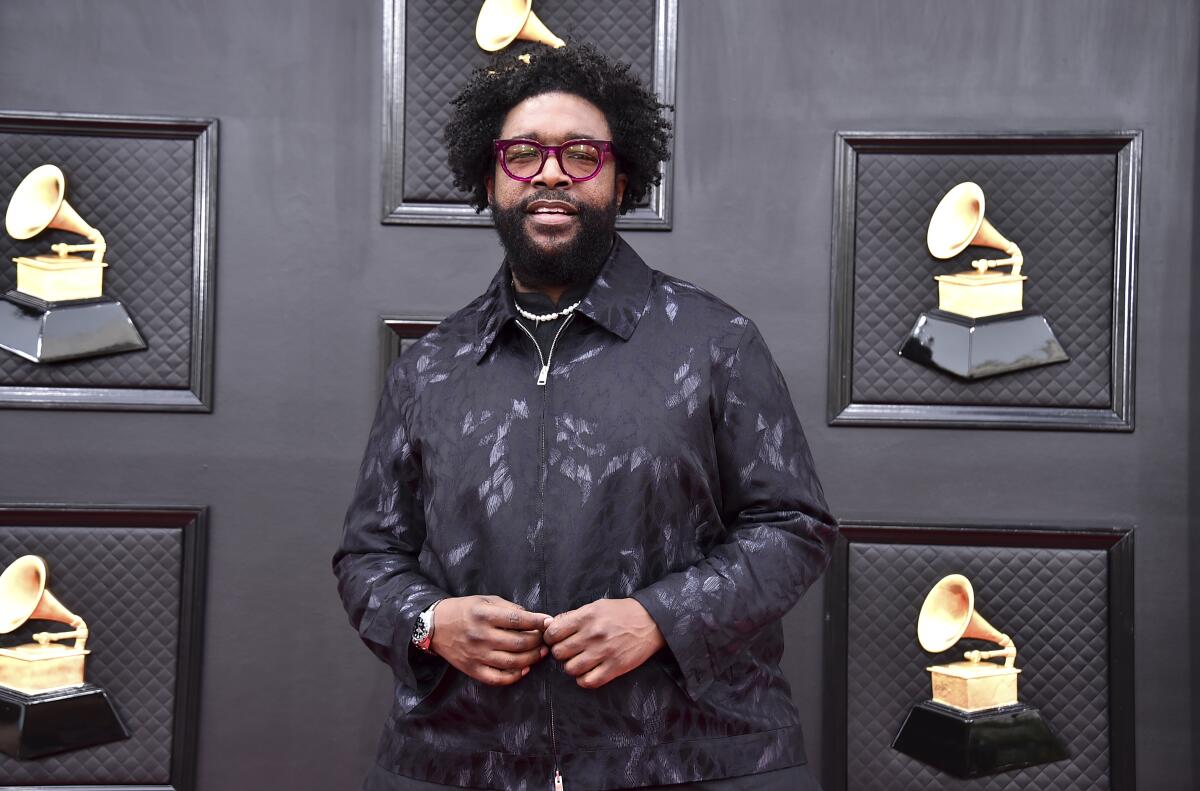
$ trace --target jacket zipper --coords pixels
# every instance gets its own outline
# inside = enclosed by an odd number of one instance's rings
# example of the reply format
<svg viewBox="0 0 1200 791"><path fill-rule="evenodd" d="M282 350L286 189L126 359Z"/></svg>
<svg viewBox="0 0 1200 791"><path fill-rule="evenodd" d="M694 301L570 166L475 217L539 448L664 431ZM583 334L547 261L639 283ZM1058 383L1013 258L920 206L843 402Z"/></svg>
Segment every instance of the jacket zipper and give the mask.
<svg viewBox="0 0 1200 791"><path fill-rule="evenodd" d="M548 416L548 391L547 384L552 357L558 340L567 325L574 316L571 312L564 320L554 335L548 354L544 356L535 336L518 319L516 323L534 344L538 356L540 367L536 382L543 391L542 416L539 428L539 522L545 530L545 481L548 476L546 444L546 423ZM564 780L559 769L553 695L549 677L543 682L549 710L549 729L554 767L553 785L554 791L564 791ZM548 574L545 559L545 547L543 542L541 558L543 590L549 595Z"/></svg>
<svg viewBox="0 0 1200 791"><path fill-rule="evenodd" d="M517 326L521 328L534 344L539 359L540 367L536 381L539 386L545 387L547 382L553 353L558 340L562 332L573 317L573 312L566 317L553 338L548 355L544 357L541 348L532 332L525 327L520 321L516 321ZM543 402L543 421L545 417L545 396Z"/></svg>

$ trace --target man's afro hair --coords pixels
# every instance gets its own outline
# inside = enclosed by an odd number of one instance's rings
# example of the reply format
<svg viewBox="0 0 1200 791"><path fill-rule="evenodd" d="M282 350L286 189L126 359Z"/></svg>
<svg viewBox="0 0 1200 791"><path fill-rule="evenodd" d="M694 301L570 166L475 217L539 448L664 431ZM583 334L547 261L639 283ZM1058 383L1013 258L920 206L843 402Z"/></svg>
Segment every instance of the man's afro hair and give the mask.
<svg viewBox="0 0 1200 791"><path fill-rule="evenodd" d="M499 137L504 118L512 108L529 97L559 91L580 96L598 107L604 114L611 130L618 171L628 178L619 212L624 214L640 202L652 186L660 183L659 165L670 157L668 144L671 125L660 112L670 106L660 103L654 93L646 88L627 64L613 61L587 43L554 49L537 44L509 50L489 65L475 70L462 91L453 99L453 113L443 132L455 186L469 194L468 201L479 212L488 205L485 178L494 172L493 140Z"/></svg>

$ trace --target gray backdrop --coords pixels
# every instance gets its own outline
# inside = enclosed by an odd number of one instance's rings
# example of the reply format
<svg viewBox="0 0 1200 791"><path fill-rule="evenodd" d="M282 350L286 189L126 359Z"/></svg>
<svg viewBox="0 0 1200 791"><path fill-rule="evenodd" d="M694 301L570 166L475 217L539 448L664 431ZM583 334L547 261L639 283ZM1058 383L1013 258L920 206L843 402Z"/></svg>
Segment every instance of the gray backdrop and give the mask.
<svg viewBox="0 0 1200 791"><path fill-rule="evenodd" d="M782 0L751 3L687 0L680 5L675 231L631 233L629 239L651 264L704 285L757 320L787 377L835 512L855 518L1136 524L1137 775L1143 788L1191 789L1200 777L1195 750L1200 685L1193 681L1200 613L1198 542L1187 524L1200 513L1186 486L1200 464L1198 416L1187 386L1200 384L1200 324L1187 313L1200 299L1192 229L1197 213L1197 6L1191 1L1073 0L998 3L955 0ZM381 4L283 0L107 0L6 0L0 7L0 108L220 118L214 413L210 415L0 410L0 498L9 501L201 503L212 506L198 786L206 791L351 789L370 762L387 699L388 672L358 644L338 605L328 567L376 398L380 314L444 315L482 291L499 258L491 229L380 226ZM1135 433L1127 434L825 427L833 138L836 129L1021 130L1144 129ZM811 756L821 756L820 591L789 615L787 666L806 716Z"/></svg>

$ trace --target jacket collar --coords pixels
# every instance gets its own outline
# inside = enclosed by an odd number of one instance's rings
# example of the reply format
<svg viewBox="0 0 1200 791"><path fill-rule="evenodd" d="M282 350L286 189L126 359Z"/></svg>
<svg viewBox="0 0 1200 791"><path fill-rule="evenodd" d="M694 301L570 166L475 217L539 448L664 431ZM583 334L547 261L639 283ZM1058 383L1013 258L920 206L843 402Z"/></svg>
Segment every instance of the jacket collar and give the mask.
<svg viewBox="0 0 1200 791"><path fill-rule="evenodd" d="M577 310L624 340L629 339L646 309L651 281L651 270L631 247L618 234L610 255ZM518 315L509 286L510 276L508 265L505 260L489 285L479 309L479 337L475 347L475 359L477 363L481 361L493 344L501 329Z"/></svg>

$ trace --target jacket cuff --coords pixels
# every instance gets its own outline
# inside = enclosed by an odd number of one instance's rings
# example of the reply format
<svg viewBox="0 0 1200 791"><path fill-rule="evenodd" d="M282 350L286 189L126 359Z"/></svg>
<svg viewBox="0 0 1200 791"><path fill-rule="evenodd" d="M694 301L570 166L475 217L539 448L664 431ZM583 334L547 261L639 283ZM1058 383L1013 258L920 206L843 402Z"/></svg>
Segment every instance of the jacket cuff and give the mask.
<svg viewBox="0 0 1200 791"><path fill-rule="evenodd" d="M659 628L683 675L687 694L698 703L715 679L708 649L704 639L704 623L677 614L682 610L675 601L676 591L661 582L635 592L630 596L643 606Z"/></svg>
<svg viewBox="0 0 1200 791"><path fill-rule="evenodd" d="M392 653L392 666L397 680L411 689L418 699L422 699L434 689L449 666L445 660L434 654L422 651L411 643L418 616L435 602L447 598L447 594L431 586L422 586L426 589L406 598L395 629L395 642Z"/></svg>

